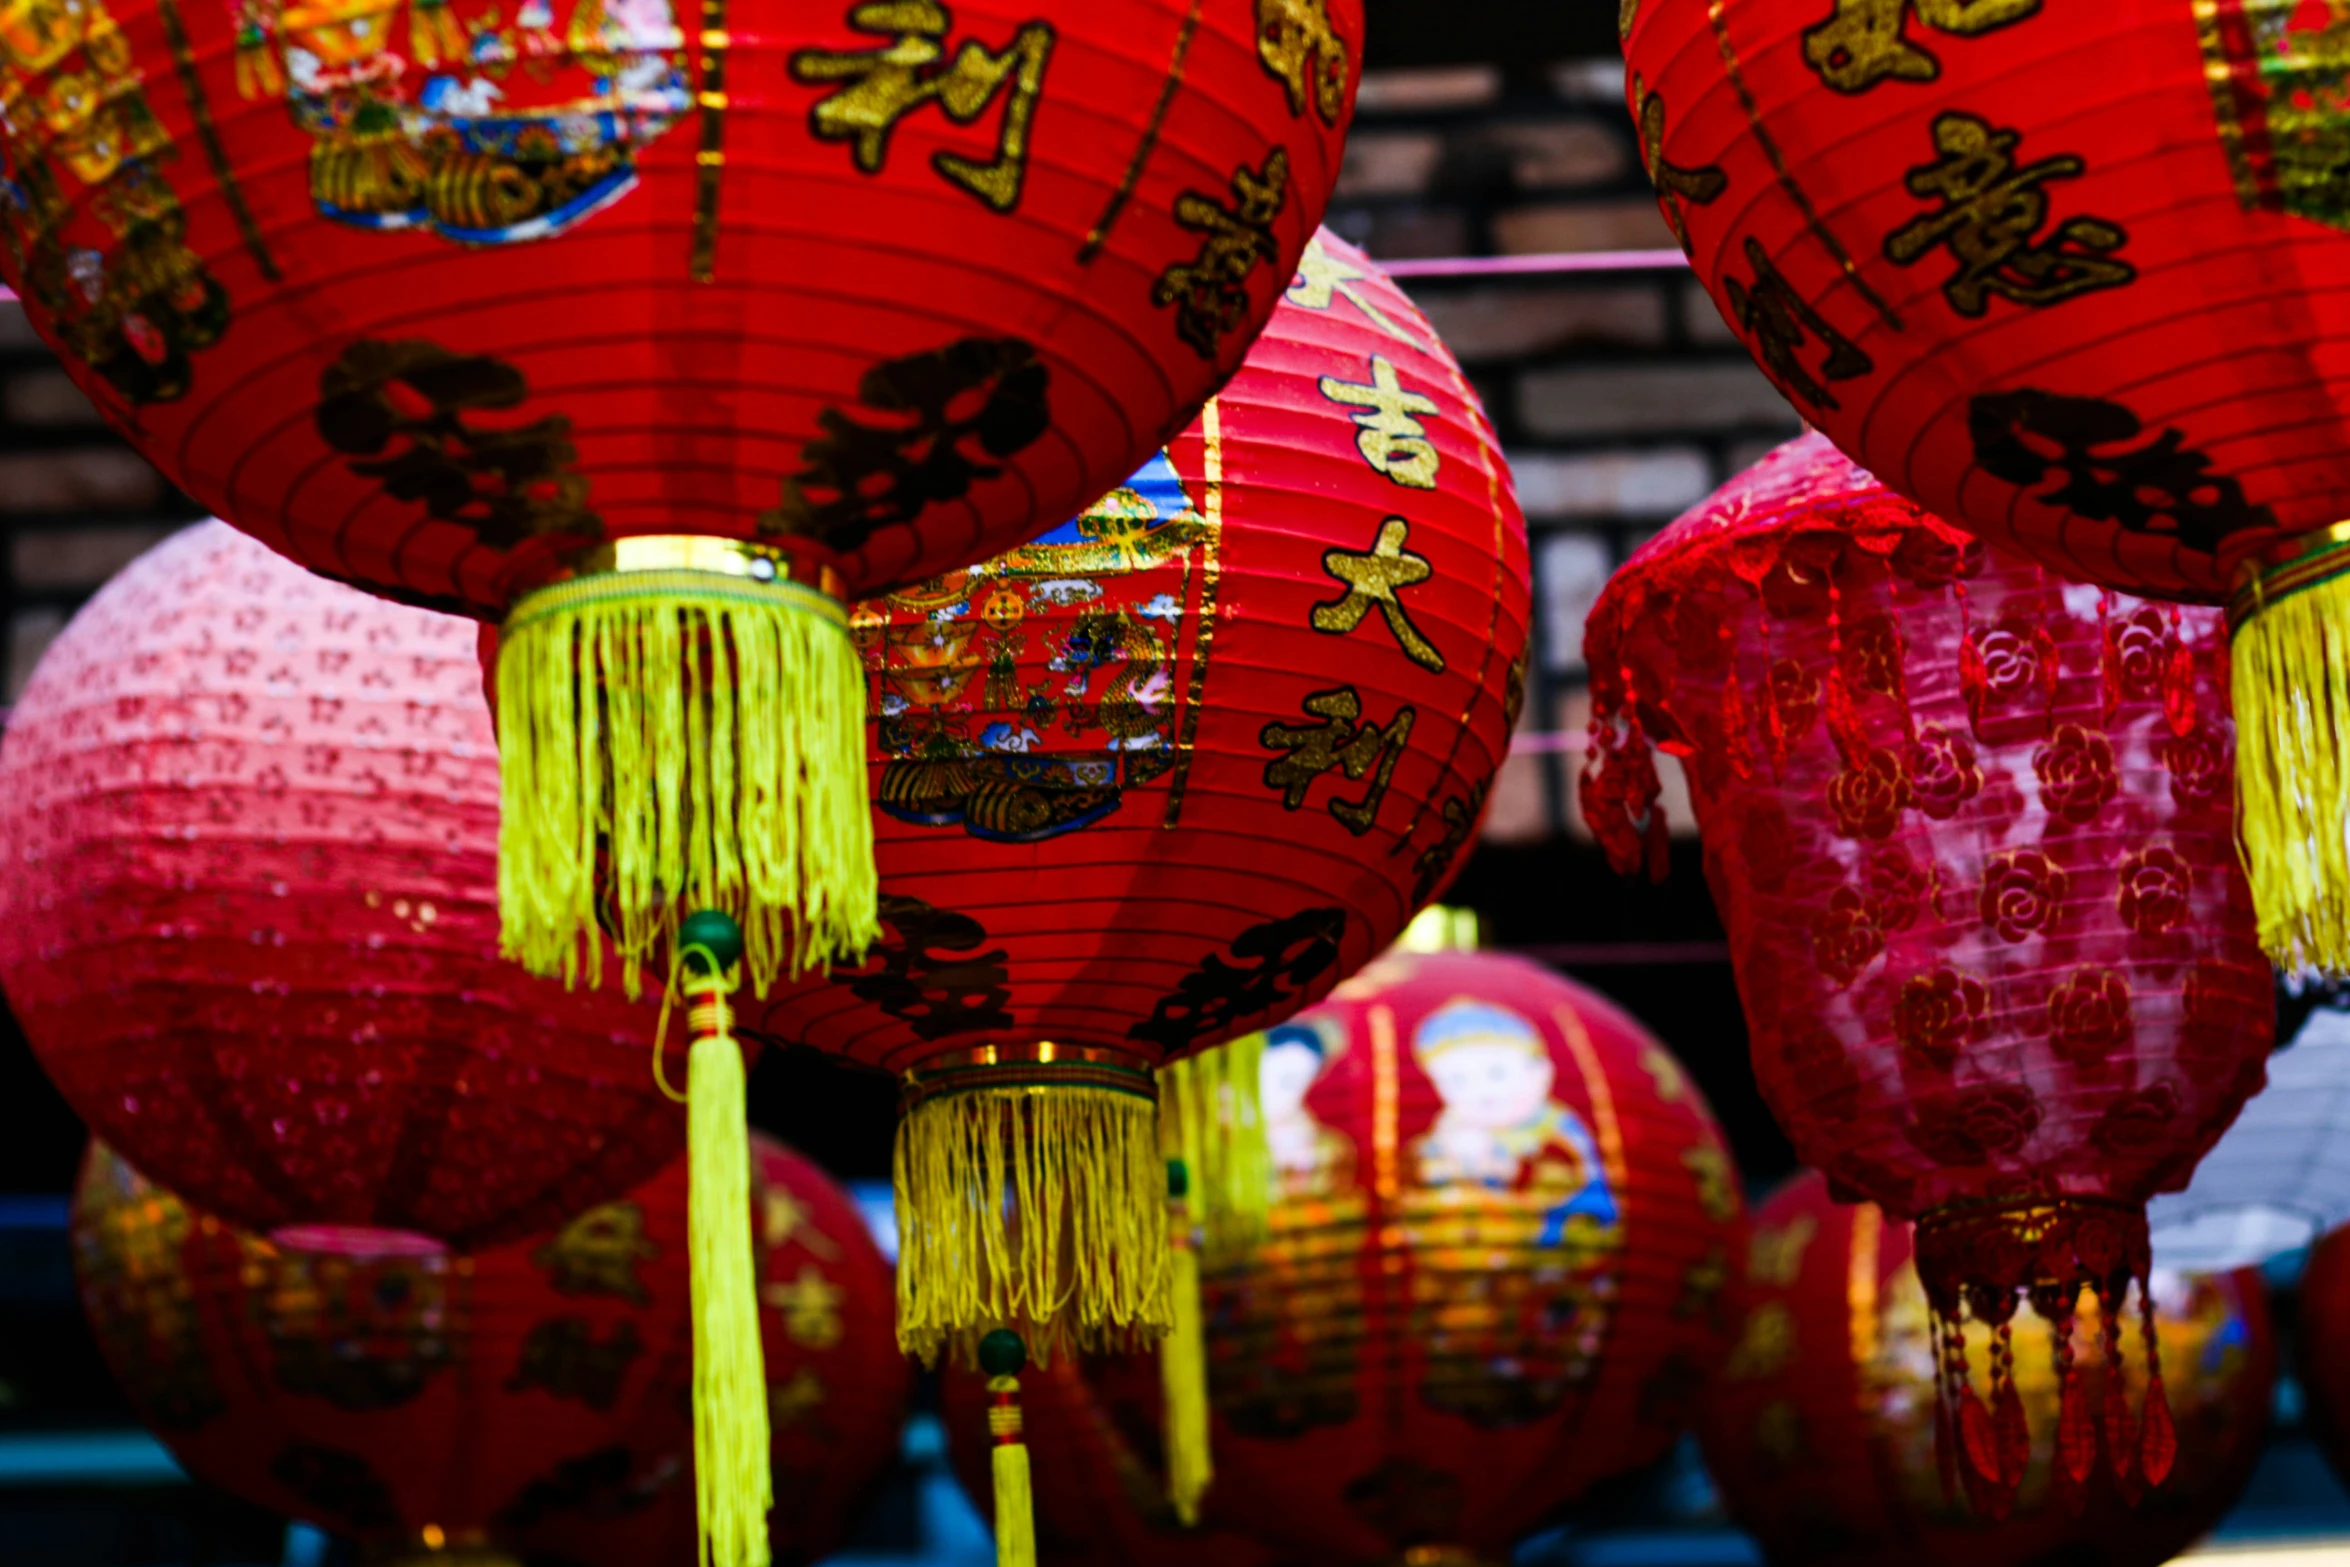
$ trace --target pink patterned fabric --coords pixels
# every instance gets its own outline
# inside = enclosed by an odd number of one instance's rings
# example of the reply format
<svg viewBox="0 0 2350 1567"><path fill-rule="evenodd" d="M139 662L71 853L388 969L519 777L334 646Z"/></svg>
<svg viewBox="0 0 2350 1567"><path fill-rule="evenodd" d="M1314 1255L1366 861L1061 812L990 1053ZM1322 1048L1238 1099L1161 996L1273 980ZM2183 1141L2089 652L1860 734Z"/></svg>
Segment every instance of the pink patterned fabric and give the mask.
<svg viewBox="0 0 2350 1567"><path fill-rule="evenodd" d="M1596 715L1584 806L1620 869L1653 857L1652 744L1684 758L1765 1093L1804 1160L1903 1219L1970 1199L2104 1198L2132 1206L2176 1188L2262 1080L2272 1027L2270 989L2234 847L2224 640L2218 612L2153 605L2065 582L1977 542L1890 494L1816 435L1783 446L1639 551L1602 596L1587 637Z"/></svg>
<svg viewBox="0 0 2350 1567"><path fill-rule="evenodd" d="M194 1203L251 1229L318 1223L407 1229L472 1247L550 1227L645 1180L682 1149L686 1119L654 1089L649 1058L654 1008L530 979L496 955L496 753L469 622L386 603L316 577L214 521L184 532L137 561L84 609L45 655L0 744L0 983L46 1069L95 1133Z"/></svg>

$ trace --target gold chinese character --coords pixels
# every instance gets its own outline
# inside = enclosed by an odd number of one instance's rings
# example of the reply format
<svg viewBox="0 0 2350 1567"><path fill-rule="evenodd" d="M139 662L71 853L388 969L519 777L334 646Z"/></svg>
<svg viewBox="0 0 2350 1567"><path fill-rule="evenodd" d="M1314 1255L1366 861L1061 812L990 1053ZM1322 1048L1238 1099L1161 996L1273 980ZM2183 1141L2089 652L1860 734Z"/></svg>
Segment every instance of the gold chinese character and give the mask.
<svg viewBox="0 0 2350 1567"><path fill-rule="evenodd" d="M786 1383L769 1385L768 1396L771 1429L779 1431L794 1426L825 1403L826 1391L821 1381L807 1368L803 1367L796 1370Z"/></svg>
<svg viewBox="0 0 2350 1567"><path fill-rule="evenodd" d="M1991 293L2024 305L2047 305L2091 290L2118 286L2134 279L2133 267L2108 255L2127 239L2121 227L2091 216L2065 219L2044 242L2033 237L2050 215L2045 181L2081 176L2086 166L2078 156L2058 155L2018 168L2014 158L2019 132L1996 129L1978 117L1952 111L1936 117L1931 131L1940 159L1911 169L1904 182L1913 195L1943 203L1887 237L1884 254L1899 265L1912 265L1935 247L1946 246L1958 267L1942 288L1953 309L1972 318L1984 315Z"/></svg>
<svg viewBox="0 0 2350 1567"><path fill-rule="evenodd" d="M1193 190L1179 194L1172 210L1179 226L1206 236L1192 261L1172 263L1153 284L1153 304L1176 307L1178 336L1204 359L1214 360L1220 340L1239 328L1248 316L1247 277L1259 265L1271 265L1278 248L1271 228L1285 202L1288 167L1285 150L1274 148L1260 171L1238 166L1230 180L1231 207Z"/></svg>
<svg viewBox="0 0 2350 1567"><path fill-rule="evenodd" d="M546 1274L551 1288L564 1295L614 1295L641 1306L651 1298L638 1273L639 1265L656 1257L660 1249L646 1239L644 1215L638 1204L624 1201L602 1205L577 1216L532 1252L532 1262Z"/></svg>
<svg viewBox="0 0 2350 1567"><path fill-rule="evenodd" d="M1686 1077L1675 1059L1658 1046L1651 1044L1643 1047L1639 1059L1640 1065L1653 1081L1659 1100L1667 1104L1682 1102L1686 1089Z"/></svg>
<svg viewBox="0 0 2350 1567"><path fill-rule="evenodd" d="M761 1302L783 1313L786 1331L795 1344L820 1351L838 1344L844 1332L839 1308L845 1292L812 1266L803 1266L795 1279L789 1283L768 1282L761 1287Z"/></svg>
<svg viewBox="0 0 2350 1567"><path fill-rule="evenodd" d="M1793 1314L1784 1302L1770 1301L1753 1308L1745 1320L1741 1339L1724 1365L1722 1376L1734 1380L1750 1380L1776 1376L1792 1361L1796 1348L1796 1329Z"/></svg>
<svg viewBox="0 0 2350 1567"><path fill-rule="evenodd" d="M1658 196L1667 223L1684 252L1689 249L1685 210L1686 205L1707 205L1718 199L1728 187L1728 175L1716 165L1689 170L1665 159L1666 108L1662 97L1649 91L1641 76L1633 76L1632 93L1639 143L1644 167Z"/></svg>
<svg viewBox="0 0 2350 1567"><path fill-rule="evenodd" d="M1853 379L1873 372L1873 361L1799 296L1773 266L1757 240L1749 235L1743 244L1746 258L1756 275L1750 286L1731 275L1725 279L1734 322L1750 335L1756 356L1784 392L1826 410L1841 406L1823 382ZM1798 354L1814 339L1827 351L1816 372Z"/></svg>
<svg viewBox="0 0 2350 1567"><path fill-rule="evenodd" d="M1404 706L1387 728L1361 724L1360 693L1350 687L1313 693L1303 701L1304 712L1325 721L1312 727L1269 722L1259 733L1262 746L1287 753L1266 764L1263 777L1268 786L1283 792L1285 809L1300 809L1313 782L1336 767L1351 781L1373 774L1372 786L1360 801L1331 800L1330 812L1357 837L1369 832L1400 755L1412 732L1416 710Z"/></svg>
<svg viewBox="0 0 2350 1567"><path fill-rule="evenodd" d="M1783 1399L1772 1402L1757 1414L1755 1428L1756 1451L1775 1468L1782 1470L1799 1458L1807 1447L1803 1415L1792 1401Z"/></svg>
<svg viewBox="0 0 2350 1567"><path fill-rule="evenodd" d="M1749 1264L1749 1279L1761 1287L1791 1288L1798 1280L1805 1250L1816 1234L1817 1226L1813 1216L1802 1215L1775 1229L1760 1229L1753 1235Z"/></svg>
<svg viewBox="0 0 2350 1567"><path fill-rule="evenodd" d="M1384 356L1374 356L1370 360L1373 377L1371 384L1351 383L1329 375L1319 379L1320 390L1326 399L1363 410L1350 416L1359 428L1356 445L1372 468L1400 485L1421 489L1433 489L1439 465L1439 453L1414 415L1436 415L1441 411L1433 398L1401 388L1395 368Z"/></svg>
<svg viewBox="0 0 2350 1567"><path fill-rule="evenodd" d="M1726 1247L1717 1244L1700 1260L1690 1266L1683 1276L1680 1292L1672 1312L1674 1319L1717 1318L1723 1305L1725 1291L1730 1281L1730 1269Z"/></svg>
<svg viewBox="0 0 2350 1567"><path fill-rule="evenodd" d="M2036 13L2040 0L1837 0L1831 17L1804 32L1804 59L1831 89L1846 93L1862 92L1889 78L1912 82L1938 79L1940 68L1936 56L1908 40L1903 29L1911 11L1929 29L1968 39L2024 19Z"/></svg>
<svg viewBox="0 0 2350 1567"><path fill-rule="evenodd" d="M986 112L1009 82L1011 86L993 162L981 162L943 151L933 153L932 166L942 176L999 212L1012 211L1020 197L1032 120L1056 36L1048 22L1021 25L1000 54L968 39L947 60L951 13L935 0L867 0L849 10L849 26L860 32L889 37L887 45L864 51L800 50L788 62L793 79L803 83L844 83L815 104L810 119L820 139L852 142L855 166L868 174L882 170L891 133L900 117L935 101L952 123L968 126Z"/></svg>
<svg viewBox="0 0 2350 1567"><path fill-rule="evenodd" d="M1686 1150L1682 1155L1682 1162L1695 1179L1701 1206L1708 1217L1717 1222L1727 1223L1735 1219L1738 1212L1738 1197L1732 1182L1732 1170L1727 1156L1720 1147L1709 1143Z"/></svg>
<svg viewBox="0 0 2350 1567"><path fill-rule="evenodd" d="M1348 588L1342 598L1313 607L1309 620L1315 630L1333 635L1353 632L1376 605L1402 649L1418 665L1441 673L1446 661L1413 624L1398 595L1401 589L1427 581L1433 573L1429 560L1404 548L1409 524L1401 517L1389 517L1383 522L1371 551L1359 553L1332 548L1323 554L1324 570Z"/></svg>
<svg viewBox="0 0 2350 1567"><path fill-rule="evenodd" d="M1285 87L1293 116L1305 114L1310 91L1313 107L1326 125L1337 126L1345 107L1349 71L1345 43L1333 29L1325 0L1256 0L1259 57L1264 69Z"/></svg>
<svg viewBox="0 0 2350 1567"><path fill-rule="evenodd" d="M820 1257L833 1258L838 1256L838 1247L814 1225L807 1207L781 1186L769 1185L763 1188L761 1210L761 1233L763 1245L770 1253L794 1242Z"/></svg>
<svg viewBox="0 0 2350 1567"><path fill-rule="evenodd" d="M1293 306L1323 311L1331 307L1334 296L1342 296L1390 336L1409 341L1413 338L1384 313L1353 285L1368 275L1330 254L1323 246L1318 233L1309 242L1285 297Z"/></svg>

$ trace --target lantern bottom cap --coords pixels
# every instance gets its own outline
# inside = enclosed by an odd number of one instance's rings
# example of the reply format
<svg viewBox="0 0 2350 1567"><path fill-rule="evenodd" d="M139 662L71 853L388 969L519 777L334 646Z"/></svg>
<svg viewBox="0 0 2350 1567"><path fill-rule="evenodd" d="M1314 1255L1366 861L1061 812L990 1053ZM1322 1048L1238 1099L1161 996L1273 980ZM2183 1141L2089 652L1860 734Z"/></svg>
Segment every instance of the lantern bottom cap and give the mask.
<svg viewBox="0 0 2350 1567"><path fill-rule="evenodd" d="M947 1065L907 1073L893 1169L899 1231L898 1332L902 1349L931 1363L946 1348L973 1364L980 1338L1006 1326L1019 1334L1038 1364L1057 1351L1136 1349L1163 1337L1172 1324L1166 1169L1159 1147L1156 1088L1148 1068L1114 1059L976 1059L968 1054Z"/></svg>
<svg viewBox="0 0 2350 1567"><path fill-rule="evenodd" d="M2328 544L2291 563L2248 572L2230 611L2232 680L2241 840L2263 948L2281 968L2350 975L2350 761L2350 545Z"/></svg>
<svg viewBox="0 0 2350 1567"><path fill-rule="evenodd" d="M877 890L864 760L864 676L839 599L803 582L666 566L576 574L522 596L502 629L495 677L502 795L499 874L502 950L537 975L600 984L603 936L617 947L629 996L685 912L709 907L732 916L745 932L745 975L762 996L776 976L853 960L877 937Z"/></svg>

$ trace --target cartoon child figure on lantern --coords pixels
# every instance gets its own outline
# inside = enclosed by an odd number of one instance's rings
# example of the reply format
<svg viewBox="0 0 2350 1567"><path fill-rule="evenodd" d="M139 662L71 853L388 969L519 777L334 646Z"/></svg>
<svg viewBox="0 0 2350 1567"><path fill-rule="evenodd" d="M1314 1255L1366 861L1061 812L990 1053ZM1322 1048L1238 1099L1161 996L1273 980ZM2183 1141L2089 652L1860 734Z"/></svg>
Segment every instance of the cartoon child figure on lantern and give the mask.
<svg viewBox="0 0 2350 1567"><path fill-rule="evenodd" d="M1260 1112L1272 1158L1278 1194L1285 1199L1321 1197L1354 1185L1354 1149L1350 1140L1318 1119L1306 1105L1307 1095L1324 1074L1331 1056L1345 1044L1332 1025L1312 1020L1282 1024L1266 1032L1259 1068Z"/></svg>
<svg viewBox="0 0 2350 1567"><path fill-rule="evenodd" d="M238 26L238 84L248 100L285 96L295 121L312 136L311 195L323 216L378 231L423 228L468 245L515 243L560 235L623 198L637 184L636 153L666 132L690 103L683 70L683 39L668 0L577 0L560 33L550 0L524 0L505 26L495 5L460 15L444 0L229 0ZM405 52L394 26L406 14Z"/></svg>
<svg viewBox="0 0 2350 1567"><path fill-rule="evenodd" d="M1433 1188L1459 1185L1503 1192L1533 1192L1546 1199L1534 1245L1561 1246L1570 1219L1583 1215L1602 1228L1616 1224L1617 1212L1592 1136L1577 1114L1551 1096L1556 1069L1538 1029L1507 1008L1463 998L1431 1013L1415 1032L1412 1048L1445 1106L1432 1129L1413 1146L1422 1186Z"/></svg>

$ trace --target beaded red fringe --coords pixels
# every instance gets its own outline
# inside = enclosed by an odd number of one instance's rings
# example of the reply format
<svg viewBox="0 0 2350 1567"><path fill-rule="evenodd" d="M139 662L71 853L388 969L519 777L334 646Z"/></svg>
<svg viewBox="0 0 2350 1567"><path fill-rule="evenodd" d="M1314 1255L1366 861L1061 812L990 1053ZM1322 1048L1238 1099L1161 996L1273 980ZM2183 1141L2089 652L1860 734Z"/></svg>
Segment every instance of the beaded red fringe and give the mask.
<svg viewBox="0 0 2350 1567"><path fill-rule="evenodd" d="M2056 1198L1948 1206L1924 1215L1915 1229L1916 1266L1933 1316L1937 1390L1936 1457L1946 1495L1963 1488L1975 1511L1997 1520L2011 1513L2031 1454L2031 1435L2015 1380L2014 1314L2026 1303L2049 1327L2060 1397L2053 1460L2054 1483L2077 1510L2102 1456L2119 1491L2130 1504L2167 1479L2177 1455L2176 1433L2164 1388L2154 1313L2148 1287L2150 1252L2144 1209L2094 1198ZM2100 1409L2091 1409L2092 1396L2074 1345L2076 1311L2084 1288L2097 1297L2104 1390ZM2123 1319L2134 1284L2146 1393L2134 1420L2126 1387ZM1979 1325L1991 1336L1989 1389L1979 1390L1967 1354L1969 1330Z"/></svg>

